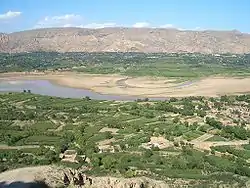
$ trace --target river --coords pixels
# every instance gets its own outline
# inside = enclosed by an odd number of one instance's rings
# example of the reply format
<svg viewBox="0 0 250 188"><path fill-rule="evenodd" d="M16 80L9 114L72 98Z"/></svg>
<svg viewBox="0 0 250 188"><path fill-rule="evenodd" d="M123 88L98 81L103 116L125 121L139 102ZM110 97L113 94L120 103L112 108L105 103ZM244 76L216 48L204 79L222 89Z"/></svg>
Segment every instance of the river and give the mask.
<svg viewBox="0 0 250 188"><path fill-rule="evenodd" d="M111 100L128 101L132 101L143 97L130 96L118 95L102 94L86 89L80 89L62 86L49 82L51 81L45 80L17 80L13 81L0 81L0 92L23 92L23 90L30 90L32 93L50 96L54 96L66 98L82 98L87 96L91 98L91 99L102 100ZM150 100L167 100L164 98L150 98Z"/></svg>

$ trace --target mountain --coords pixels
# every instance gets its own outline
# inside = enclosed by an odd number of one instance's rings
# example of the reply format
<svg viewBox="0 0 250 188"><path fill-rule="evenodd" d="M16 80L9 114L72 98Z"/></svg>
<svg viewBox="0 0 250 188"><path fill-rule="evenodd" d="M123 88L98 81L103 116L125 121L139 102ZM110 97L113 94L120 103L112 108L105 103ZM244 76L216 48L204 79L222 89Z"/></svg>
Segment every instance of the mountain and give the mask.
<svg viewBox="0 0 250 188"><path fill-rule="evenodd" d="M69 52L126 52L130 51L135 52L144 52L148 53L153 52L166 52L170 53L179 52L188 52L192 53L196 52L205 53L250 53L250 34L242 33L236 30L228 31L214 31L210 30L202 31L192 31L172 29L146 28L112 28L94 29L72 28L49 28L45 29L40 29L17 32L8 34L0 33L0 52L9 52L13 53L18 52L46 51Z"/></svg>

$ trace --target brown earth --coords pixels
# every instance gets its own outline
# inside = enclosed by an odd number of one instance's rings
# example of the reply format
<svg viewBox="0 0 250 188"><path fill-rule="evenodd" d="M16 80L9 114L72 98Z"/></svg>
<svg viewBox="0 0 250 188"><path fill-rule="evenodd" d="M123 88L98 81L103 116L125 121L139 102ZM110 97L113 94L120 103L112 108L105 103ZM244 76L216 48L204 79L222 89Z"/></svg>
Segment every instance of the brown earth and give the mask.
<svg viewBox="0 0 250 188"><path fill-rule="evenodd" d="M69 177L70 183L68 187L80 187L73 184L73 177L69 171L73 172L76 174L81 173L86 180L84 169L78 171L71 169L63 167L53 166L38 166L36 167L31 167L21 168L1 173L0 174L0 187L16 188L39 187L65 187L63 183L64 173ZM90 178L92 183L89 181L85 180L85 185L81 187L92 188L140 188L144 187L151 188L165 188L190 187L197 186L202 182L198 180L189 181L191 180L173 179L167 178L162 181L151 179L143 176L143 173L147 174L147 171L138 171L142 176L134 178L122 178L106 176L102 177L88 176L86 177ZM238 184L229 185L225 185L220 182L210 182L212 183L206 186L211 187L239 187ZM38 186L42 184L33 184L36 182L40 182L42 181L48 186ZM244 187L250 187L250 181L248 181Z"/></svg>
<svg viewBox="0 0 250 188"><path fill-rule="evenodd" d="M67 172L70 170L66 168L62 168L54 166L39 166L37 167L31 167L21 168L1 173L0 176L0 183L4 183L8 185L15 182L20 182L29 183L37 181L44 181L48 185L52 187L63 187L63 177L64 177L63 173L67 174L70 179L71 175ZM143 177L137 178L130 178L130 179L110 177L91 177L92 181L92 186L87 181L84 187L95 188L101 188L99 187L106 188L130 188L131 186L134 188L139 188L143 185L147 185L147 187L156 188L166 188L170 186L162 181L158 181L151 179ZM70 187L79 187L72 184L71 183ZM71 171L75 171L72 168ZM13 186L7 186L11 188Z"/></svg>
<svg viewBox="0 0 250 188"><path fill-rule="evenodd" d="M9 52L13 53L18 52L46 51L69 52L147 52L145 53L158 52L176 53L186 52L195 53L193 52L208 53L213 53L217 54L222 53L250 53L250 34L246 34L235 30L229 31L214 31L210 30L202 31L192 31L172 29L142 28L113 28L93 29L71 28L48 28L46 29L38 29L12 33L8 34L0 33L0 52Z"/></svg>
<svg viewBox="0 0 250 188"><path fill-rule="evenodd" d="M191 82L177 83L177 82L174 83L172 79L164 78L156 78L146 77L132 78L119 75L95 75L76 73L64 72L66 73L59 73L51 74L53 73L43 74L25 74L23 73L19 74L8 73L4 74L0 74L0 80L7 80L13 83L19 80L23 80L27 79L30 80L39 79L44 80L48 80L57 84L66 86L71 87L88 89L96 92L104 94L123 95L143 97L175 97L198 96L216 96L228 94L238 94L250 92L250 77L242 78L214 77L210 77L198 80Z"/></svg>

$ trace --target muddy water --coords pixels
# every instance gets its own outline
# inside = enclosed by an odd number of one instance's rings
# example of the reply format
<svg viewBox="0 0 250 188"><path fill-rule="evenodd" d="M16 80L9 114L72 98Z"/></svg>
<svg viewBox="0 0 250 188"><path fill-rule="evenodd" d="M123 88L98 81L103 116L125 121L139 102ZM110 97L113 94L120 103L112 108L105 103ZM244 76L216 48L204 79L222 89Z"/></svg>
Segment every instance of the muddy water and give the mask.
<svg viewBox="0 0 250 188"><path fill-rule="evenodd" d="M57 85L48 81L49 80L16 80L14 81L0 81L0 92L23 92L23 90L30 90L32 93L44 95L61 97L68 98L82 98L87 96L91 98L91 99L102 100L119 100L132 101L137 99L141 97L131 96L110 95L97 93L93 91L85 89L79 89L62 86ZM165 98L149 98L152 100L165 100Z"/></svg>

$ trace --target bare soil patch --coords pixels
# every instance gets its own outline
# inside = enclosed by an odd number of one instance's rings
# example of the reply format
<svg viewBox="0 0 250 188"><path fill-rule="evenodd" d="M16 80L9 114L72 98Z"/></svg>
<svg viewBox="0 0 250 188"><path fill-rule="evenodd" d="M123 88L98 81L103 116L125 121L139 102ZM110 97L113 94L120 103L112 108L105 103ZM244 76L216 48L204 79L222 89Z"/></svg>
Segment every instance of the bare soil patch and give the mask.
<svg viewBox="0 0 250 188"><path fill-rule="evenodd" d="M43 173L47 172L50 168L49 166L40 166L38 167L31 167L21 168L10 171L5 172L0 174L0 182L4 182L9 183L20 181L18 182L33 182L36 178L36 176L42 172Z"/></svg>
<svg viewBox="0 0 250 188"><path fill-rule="evenodd" d="M118 131L120 130L116 128L111 128L106 127L102 128L99 132L111 132L113 134L117 134L117 130Z"/></svg>
<svg viewBox="0 0 250 188"><path fill-rule="evenodd" d="M162 78L142 77L134 78L118 75L98 75L77 73L67 72L61 73L46 73L42 74L34 73L27 74L21 73L10 73L0 74L0 81L3 80L13 81L20 80L26 80L39 79L48 80L54 83L69 87L89 89L98 93L106 94L121 95L125 95L145 97L173 97L196 96L215 96L229 94L238 94L243 93L250 92L250 78L216 77L210 77L198 80L194 82L190 82L189 84L175 82L175 80L166 78ZM180 86L185 84L185 87Z"/></svg>
<svg viewBox="0 0 250 188"><path fill-rule="evenodd" d="M165 188L172 184L143 177L133 178L117 178L108 176L102 177L87 177L91 179L91 183L88 181L86 181L86 174L83 173L84 169L77 171L69 168L65 168L54 166L36 166L38 167L33 167L21 168L5 172L0 174L0 182L3 182L7 185L11 183L18 182L23 182L28 183L38 181L43 181L51 187L65 187L63 184L63 178L65 173L71 181L69 187L78 187L73 185L73 177L76 177L77 175L73 176L70 172L74 172L76 174L80 173L82 174L86 184L83 186L91 188L108 187L126 188L135 187L143 187L147 181L148 187L154 187L157 185L158 188ZM184 181L176 180L175 183L184 183ZM149 174L146 170L145 175ZM10 187L17 187L15 186L7 186ZM144 174L141 172L142 176Z"/></svg>
<svg viewBox="0 0 250 188"><path fill-rule="evenodd" d="M195 145L194 146L194 147L199 149L206 150L210 150L210 147L215 146L239 146L244 145L249 143L249 141L247 140L241 140L239 141L221 141L213 142L209 141L199 142L190 142Z"/></svg>
<svg viewBox="0 0 250 188"><path fill-rule="evenodd" d="M150 140L151 141L147 143L143 143L142 146L143 147L147 149L149 149L153 147L158 147L159 149L163 149L173 146L173 143L169 141L163 137L151 137Z"/></svg>

